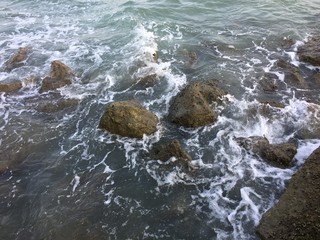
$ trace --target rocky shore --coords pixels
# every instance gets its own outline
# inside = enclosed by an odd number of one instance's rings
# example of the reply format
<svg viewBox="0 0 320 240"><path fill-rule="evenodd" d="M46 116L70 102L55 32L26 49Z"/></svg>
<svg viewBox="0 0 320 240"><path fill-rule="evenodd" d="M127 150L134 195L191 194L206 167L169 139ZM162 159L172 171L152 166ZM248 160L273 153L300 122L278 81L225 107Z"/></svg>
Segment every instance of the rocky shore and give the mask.
<svg viewBox="0 0 320 240"><path fill-rule="evenodd" d="M133 100L119 101L114 101L107 105L104 112L101 116L98 128L109 133L125 137L141 139L147 135L151 135L158 131L158 125L163 121L176 127L189 128L193 129L212 125L216 123L225 103L222 97L227 94L219 80L195 80L188 84L171 100L167 116L160 118L141 103ZM306 160L303 167L293 176L288 188L274 207L264 214L257 229L257 233L261 239L320 239L320 147ZM298 48L297 53L301 61L315 66L311 76L305 76L301 69L284 59L278 59L271 69L283 72L284 78L281 83L275 74L265 72L258 86L266 93L275 93L285 84L299 90L311 89L318 84L320 89L319 71L320 61L320 35L314 35L306 43ZM48 75L44 77L36 77L38 82L39 102L34 106L37 111L49 114L79 105L80 99L66 98L60 94L59 89L63 87L67 87L77 81L76 75L71 68L59 60L51 62L51 69ZM265 136L253 136L245 137L239 136L236 141L243 150L276 167L283 168L291 167L297 151L297 145L294 140L273 145ZM192 158L183 148L177 139L163 136L161 140L153 145L148 158L154 160L178 162L187 170L194 169L191 163ZM24 65L32 49L24 48L19 48L15 54L2 66L2 71L9 72ZM0 91L10 95L23 90L26 80L16 79L7 79L0 82ZM320 125L315 121L312 132L308 129L300 129L293 138L299 139L320 138ZM260 114L268 115L273 114L268 108L284 108L283 104L272 99L263 102L258 99L261 104L261 109L255 110ZM159 78L155 73L139 80L135 87L141 89L153 87ZM0 161L0 173L14 167L15 164L19 164L19 160L12 161L8 158ZM187 54L194 62L197 58L196 53Z"/></svg>

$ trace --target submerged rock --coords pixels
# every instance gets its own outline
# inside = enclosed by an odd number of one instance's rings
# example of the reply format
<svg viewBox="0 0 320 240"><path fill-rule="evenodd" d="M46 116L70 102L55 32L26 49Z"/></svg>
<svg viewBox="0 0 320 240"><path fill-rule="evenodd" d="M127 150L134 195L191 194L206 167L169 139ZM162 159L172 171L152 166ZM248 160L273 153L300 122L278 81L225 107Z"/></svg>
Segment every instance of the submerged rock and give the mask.
<svg viewBox="0 0 320 240"><path fill-rule="evenodd" d="M63 87L63 86L71 84L74 78L74 74L72 70L66 65L60 61L56 60L51 63L51 70L50 74L43 79L42 84L40 89L40 93L45 92L51 90L55 90L55 89Z"/></svg>
<svg viewBox="0 0 320 240"><path fill-rule="evenodd" d="M298 48L298 55L301 61L303 61L311 64L316 66L320 66L320 34L318 34L308 39L308 41L303 45Z"/></svg>
<svg viewBox="0 0 320 240"><path fill-rule="evenodd" d="M27 54L28 54L30 50L29 49L25 47L20 47L17 52L5 63L5 69L8 71L10 71L21 66L23 66L23 60L24 62L27 58Z"/></svg>
<svg viewBox="0 0 320 240"><path fill-rule="evenodd" d="M62 98L56 101L51 101L49 100L45 102L39 104L37 108L36 108L39 112L52 113L60 111L64 109L78 105L79 101L78 99L71 99L73 98L67 99Z"/></svg>
<svg viewBox="0 0 320 240"><path fill-rule="evenodd" d="M156 132L157 128L158 120L157 116L150 111L141 106L139 103L132 101L121 101L119 102L114 102L108 105L105 112L102 117L99 124L99 128L107 130L111 133L116 134L123 136L137 138L142 138L144 134L149 135Z"/></svg>
<svg viewBox="0 0 320 240"><path fill-rule="evenodd" d="M260 85L263 90L267 92L273 92L277 91L279 87L277 81L278 81L278 77L274 74L270 73L264 73L264 75L260 81L259 82Z"/></svg>
<svg viewBox="0 0 320 240"><path fill-rule="evenodd" d="M284 168L289 167L297 152L297 148L295 144L291 143L270 144L267 138L258 136L252 136L248 138L241 137L236 139L239 145L248 151L250 151L254 154L259 155L262 159L266 161L272 165L277 167Z"/></svg>
<svg viewBox="0 0 320 240"><path fill-rule="evenodd" d="M139 79L138 80L136 84L131 88L135 90L139 90L141 89L143 90L147 88L152 87L157 83L158 78L157 74L150 74L152 75L148 75Z"/></svg>
<svg viewBox="0 0 320 240"><path fill-rule="evenodd" d="M13 80L7 79L9 80L0 81L0 92L5 92L7 93L16 91L22 88L22 82L18 80Z"/></svg>
<svg viewBox="0 0 320 240"><path fill-rule="evenodd" d="M191 158L185 151L178 140L173 140L171 141L161 142L154 145L151 152L152 158L163 161L166 161L173 157L179 160L187 161L191 161Z"/></svg>
<svg viewBox="0 0 320 240"><path fill-rule="evenodd" d="M211 80L204 82L199 82L191 83L180 92L173 100L169 109L168 117L170 121L181 126L194 128L206 125L213 123L217 120L217 114L215 113L210 105L215 102L218 102L219 98L223 96L225 92L217 87L215 81Z"/></svg>
<svg viewBox="0 0 320 240"><path fill-rule="evenodd" d="M299 88L307 88L307 84L299 69L295 66L281 59L276 62L277 67L278 67L283 71L285 76L284 81L292 86Z"/></svg>
<svg viewBox="0 0 320 240"><path fill-rule="evenodd" d="M281 197L278 203L264 214L257 228L257 233L262 240L275 239L281 239L285 240L292 239L320 239L320 157L320 148L318 148L308 158L303 166L292 178L287 189Z"/></svg>

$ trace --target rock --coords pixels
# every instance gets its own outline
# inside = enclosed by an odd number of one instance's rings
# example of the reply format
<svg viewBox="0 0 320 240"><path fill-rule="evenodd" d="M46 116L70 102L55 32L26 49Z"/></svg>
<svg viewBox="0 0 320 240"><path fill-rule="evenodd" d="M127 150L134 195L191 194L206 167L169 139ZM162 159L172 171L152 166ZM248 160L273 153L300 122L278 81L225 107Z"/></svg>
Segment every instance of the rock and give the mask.
<svg viewBox="0 0 320 240"><path fill-rule="evenodd" d="M316 66L320 66L320 34L318 34L308 39L308 41L303 45L299 47L297 52L299 57L301 61L309 63Z"/></svg>
<svg viewBox="0 0 320 240"><path fill-rule="evenodd" d="M108 105L105 112L102 117L99 124L99 128L104 129L110 132L110 133L117 134L121 136L137 138L142 138L144 134L149 135L156 132L158 120L157 116L150 111L141 106L140 104L132 101L121 101L119 102L114 102Z"/></svg>
<svg viewBox="0 0 320 240"><path fill-rule="evenodd" d="M280 198L278 203L264 214L257 228L257 234L262 240L273 239L293 240L300 239L320 239L320 157L320 148L319 148L313 152L305 162L305 163L292 178L285 192Z"/></svg>
<svg viewBox="0 0 320 240"><path fill-rule="evenodd" d="M5 92L7 93L16 91L22 88L22 82L18 80L13 80L7 79L9 80L0 81L0 92Z"/></svg>
<svg viewBox="0 0 320 240"><path fill-rule="evenodd" d="M57 60L56 60L51 63L51 70L50 74L43 79L41 88L40 89L40 93L45 92L51 90L55 90L55 89L63 87L63 86L71 84L74 78L74 74L70 68L68 66L61 62Z"/></svg>
<svg viewBox="0 0 320 240"><path fill-rule="evenodd" d="M311 80L312 78L312 82L317 86L318 89L320 86L320 73L315 73L317 74L312 75Z"/></svg>
<svg viewBox="0 0 320 240"><path fill-rule="evenodd" d="M293 159L297 152L297 148L295 144L291 143L283 143L281 144L270 144L265 146L261 149L260 154L261 158L273 165L277 167L284 168L289 167Z"/></svg>
<svg viewBox="0 0 320 240"><path fill-rule="evenodd" d="M168 117L170 121L181 126L194 128L206 125L213 123L217 120L217 116L210 105L211 104L219 101L219 98L223 96L225 92L217 87L215 81L212 80L204 82L199 82L191 83L180 92L173 100L169 109Z"/></svg>
<svg viewBox="0 0 320 240"><path fill-rule="evenodd" d="M269 142L267 138L266 137L256 136L252 136L247 138L242 137L236 138L237 143L242 147L248 151L252 151L252 153L256 154L260 154L262 148L263 148L268 145L269 145Z"/></svg>
<svg viewBox="0 0 320 240"><path fill-rule="evenodd" d="M166 161L173 157L174 157L179 160L187 161L191 161L191 158L185 151L181 146L180 142L177 140L173 140L171 141L161 142L154 145L151 151L152 158L157 160Z"/></svg>
<svg viewBox="0 0 320 240"><path fill-rule="evenodd" d="M307 88L307 84L300 71L297 67L289 63L284 60L281 59L276 62L276 66L280 68L284 73L285 76L284 81L292 86L299 88Z"/></svg>
<svg viewBox="0 0 320 240"><path fill-rule="evenodd" d="M158 78L157 74L151 74L139 79L136 84L132 87L132 89L137 90L145 89L151 87L153 87L156 83L158 79Z"/></svg>
<svg viewBox="0 0 320 240"><path fill-rule="evenodd" d="M294 157L297 152L297 148L295 144L291 143L270 144L267 138L258 136L252 136L248 138L239 137L241 138L235 138L239 145L248 151L250 151L254 154L259 155L262 159L275 166L280 168L284 168L289 167Z"/></svg>
<svg viewBox="0 0 320 240"><path fill-rule="evenodd" d="M264 75L260 82L259 83L263 90L267 92L273 92L277 91L279 87L277 82L278 78L275 74L269 73L264 73Z"/></svg>
<svg viewBox="0 0 320 240"><path fill-rule="evenodd" d="M70 98L71 99L65 99L63 98L56 101L50 101L44 102L38 105L38 107L36 108L38 112L52 113L60 111L64 109L78 105L79 101L78 99L74 99Z"/></svg>
<svg viewBox="0 0 320 240"><path fill-rule="evenodd" d="M29 49L24 47L20 48L19 48L17 52L5 63L5 69L8 71L10 71L14 69L15 68L19 67L23 65L23 60L24 62L27 58L27 54L29 53Z"/></svg>

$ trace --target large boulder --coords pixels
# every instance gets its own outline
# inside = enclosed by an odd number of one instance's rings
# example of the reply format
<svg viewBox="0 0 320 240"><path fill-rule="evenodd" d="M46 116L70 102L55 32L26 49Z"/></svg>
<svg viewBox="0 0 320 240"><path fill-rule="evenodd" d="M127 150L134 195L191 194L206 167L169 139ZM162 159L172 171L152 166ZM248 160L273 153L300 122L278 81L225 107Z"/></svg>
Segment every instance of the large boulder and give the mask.
<svg viewBox="0 0 320 240"><path fill-rule="evenodd" d="M17 52L6 62L5 63L5 69L8 71L10 71L14 69L15 68L22 66L24 61L27 59L27 56L30 50L29 49L25 47L20 47Z"/></svg>
<svg viewBox="0 0 320 240"><path fill-rule="evenodd" d="M320 148L317 148L305 162L303 166L292 178L287 189L281 197L278 203L264 214L257 228L257 233L262 240L277 239L289 240L306 239L320 239L320 157Z"/></svg>
<svg viewBox="0 0 320 240"><path fill-rule="evenodd" d="M116 134L123 136L137 138L142 138L144 134L149 135L156 132L157 128L158 120L157 116L150 111L141 106L139 103L132 101L121 101L119 102L114 102L108 105L105 112L102 117L99 124L99 128L107 130L111 133Z"/></svg>
<svg viewBox="0 0 320 240"><path fill-rule="evenodd" d="M213 123L217 120L217 114L213 111L213 107L211 106L214 102L218 102L220 97L222 97L225 93L224 91L217 87L215 81L211 80L210 81L200 82L195 82L190 84L183 89L173 100L169 109L168 117L170 121L181 126L187 127L194 128L206 125Z"/></svg>
<svg viewBox="0 0 320 240"><path fill-rule="evenodd" d="M66 86L67 85L71 84L74 78L74 74L72 70L66 65L60 61L56 60L52 61L50 74L43 79L42 84L40 89L40 93L45 92Z"/></svg>
<svg viewBox="0 0 320 240"><path fill-rule="evenodd" d="M301 61L303 61L311 64L316 66L320 66L320 34L318 34L308 39L308 41L303 45L298 48L298 55Z"/></svg>
<svg viewBox="0 0 320 240"><path fill-rule="evenodd" d="M18 80L16 80L6 79L8 80L0 81L0 92L5 92L7 93L16 91L22 88L22 82Z"/></svg>

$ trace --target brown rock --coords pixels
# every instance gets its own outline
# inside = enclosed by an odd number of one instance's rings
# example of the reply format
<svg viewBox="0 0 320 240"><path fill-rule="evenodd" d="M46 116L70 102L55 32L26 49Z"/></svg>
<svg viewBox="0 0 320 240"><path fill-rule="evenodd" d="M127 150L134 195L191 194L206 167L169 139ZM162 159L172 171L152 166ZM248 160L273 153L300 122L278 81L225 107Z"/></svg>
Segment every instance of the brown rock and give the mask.
<svg viewBox="0 0 320 240"><path fill-rule="evenodd" d="M292 143L283 143L281 144L270 144L265 146L261 149L260 154L261 158L262 158L271 164L278 167L283 168L289 167L293 159L297 152L297 147Z"/></svg>
<svg viewBox="0 0 320 240"><path fill-rule="evenodd" d="M152 152L152 157L157 160L166 161L173 157L177 158L178 160L191 161L191 158L185 151L181 146L180 142L177 140L173 140L169 142L162 142L154 145L151 152Z"/></svg>
<svg viewBox="0 0 320 240"><path fill-rule="evenodd" d="M276 65L284 72L285 76L285 77L284 81L292 86L299 88L307 88L307 84L300 71L297 67L281 59L277 61Z"/></svg>
<svg viewBox="0 0 320 240"><path fill-rule="evenodd" d="M291 143L274 144L270 144L267 138L258 136L252 136L248 138L239 137L241 138L235 138L239 145L248 151L250 151L254 154L258 155L264 160L273 165L277 167L284 168L289 167L294 157L297 152L297 148L295 144Z"/></svg>
<svg viewBox="0 0 320 240"><path fill-rule="evenodd" d="M277 91L279 87L277 82L278 78L275 74L269 73L265 73L263 77L259 83L263 90L267 92L272 92Z"/></svg>
<svg viewBox="0 0 320 240"><path fill-rule="evenodd" d="M138 90L139 89L145 89L149 87L153 87L156 83L158 79L158 78L157 74L151 74L139 79L135 85L134 85L132 89Z"/></svg>
<svg viewBox="0 0 320 240"><path fill-rule="evenodd" d="M22 82L18 80L3 80L5 81L0 81L0 92L5 92L7 93L16 91L22 88Z"/></svg>
<svg viewBox="0 0 320 240"><path fill-rule="evenodd" d="M316 66L320 66L320 35L318 34L308 39L308 41L303 45L298 48L298 55L301 61L303 61L311 64Z"/></svg>
<svg viewBox="0 0 320 240"><path fill-rule="evenodd" d="M19 48L17 52L5 63L6 69L8 71L10 71L14 69L15 68L22 66L24 64L22 63L27 57L28 52L29 54L29 49L24 47L20 48Z"/></svg>
<svg viewBox="0 0 320 240"><path fill-rule="evenodd" d="M225 92L217 87L215 81L211 81L191 83L180 92L173 100L169 109L169 113L168 117L170 121L176 124L186 127L190 127L194 128L210 124L216 122L217 116L210 105L211 104L219 101L219 98L223 96Z"/></svg>
<svg viewBox="0 0 320 240"><path fill-rule="evenodd" d="M51 63L51 70L50 74L43 79L42 85L40 89L40 92L45 92L51 90L55 90L55 89L63 87L63 86L71 84L74 78L74 74L70 68L68 66L61 62L57 60L56 60Z"/></svg>
<svg viewBox="0 0 320 240"><path fill-rule="evenodd" d="M320 157L320 148L318 148L308 158L303 166L292 178L287 189L281 197L278 203L264 214L257 228L257 234L262 240L277 239L281 240L316 239L320 239Z"/></svg>
<svg viewBox="0 0 320 240"><path fill-rule="evenodd" d="M131 101L122 101L118 102L114 102L108 105L105 112L102 117L100 121L99 128L107 130L111 133L116 134L123 136L137 138L142 138L144 134L149 135L153 133L157 130L157 126L158 120L157 116L148 110L143 107L138 103Z"/></svg>

